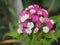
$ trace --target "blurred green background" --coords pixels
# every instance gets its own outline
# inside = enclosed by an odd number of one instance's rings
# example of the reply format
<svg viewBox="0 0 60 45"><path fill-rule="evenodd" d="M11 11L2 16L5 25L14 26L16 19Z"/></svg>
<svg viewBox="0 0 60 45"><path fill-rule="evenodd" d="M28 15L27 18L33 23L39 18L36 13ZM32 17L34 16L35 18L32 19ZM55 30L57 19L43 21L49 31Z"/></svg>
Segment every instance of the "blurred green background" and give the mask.
<svg viewBox="0 0 60 45"><path fill-rule="evenodd" d="M17 29L17 26L18 25L17 22L18 22L18 18L17 17L18 17L15 7L14 7L14 2L15 2L15 0L0 0L0 41L6 40L6 39L14 39L13 37L5 36L6 33L12 31L12 30L16 30ZM51 16L57 16L57 15L60 15L60 0L21 0L23 4L23 9L25 9L28 5L32 5L32 4L38 4L40 7L42 7L49 11L48 9L50 9L50 12L49 12L49 17L51 17ZM1 44L1 45L20 45L15 43L10 43L10 44ZM54 44L53 45L60 45L60 44L58 44L54 42ZM60 39L58 38L60 42ZM51 9L50 9L51 8Z"/></svg>

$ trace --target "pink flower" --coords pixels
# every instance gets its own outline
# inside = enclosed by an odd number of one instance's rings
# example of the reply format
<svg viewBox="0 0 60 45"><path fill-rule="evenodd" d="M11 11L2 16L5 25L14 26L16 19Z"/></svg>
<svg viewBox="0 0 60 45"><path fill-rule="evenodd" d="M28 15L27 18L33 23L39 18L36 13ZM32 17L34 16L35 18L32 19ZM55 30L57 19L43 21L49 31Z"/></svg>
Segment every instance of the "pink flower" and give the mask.
<svg viewBox="0 0 60 45"><path fill-rule="evenodd" d="M31 21L34 16L34 14L29 14L29 19L31 19Z"/></svg>
<svg viewBox="0 0 60 45"><path fill-rule="evenodd" d="M55 30L51 30L50 33L53 34L55 33Z"/></svg>
<svg viewBox="0 0 60 45"><path fill-rule="evenodd" d="M45 18L43 19L44 23L47 23L51 21L47 18Z"/></svg>
<svg viewBox="0 0 60 45"><path fill-rule="evenodd" d="M27 31L26 33L25 28L22 30L23 34L27 34Z"/></svg>
<svg viewBox="0 0 60 45"><path fill-rule="evenodd" d="M34 8L38 9L40 7L36 4L32 5L34 6Z"/></svg>
<svg viewBox="0 0 60 45"><path fill-rule="evenodd" d="M22 23L23 27L27 27L27 23L29 22L25 21L23 22Z"/></svg>
<svg viewBox="0 0 60 45"><path fill-rule="evenodd" d="M49 29L52 29L53 28L53 24L50 22L49 22L46 24Z"/></svg>
<svg viewBox="0 0 60 45"><path fill-rule="evenodd" d="M43 9L40 9L42 13L43 16L46 17L48 16L48 14L47 10Z"/></svg>
<svg viewBox="0 0 60 45"><path fill-rule="evenodd" d="M37 13L38 15L42 15L42 11L38 10Z"/></svg>
<svg viewBox="0 0 60 45"><path fill-rule="evenodd" d="M38 23L37 21L35 25L37 28L41 28L41 24L38 20Z"/></svg>
<svg viewBox="0 0 60 45"><path fill-rule="evenodd" d="M29 8L27 9L30 9L35 8L33 7L35 6L31 5L27 7Z"/></svg>
<svg viewBox="0 0 60 45"><path fill-rule="evenodd" d="M32 21L34 22L39 21L39 17L37 16L32 16Z"/></svg>
<svg viewBox="0 0 60 45"><path fill-rule="evenodd" d="M27 12L25 9L24 12L23 10L19 16L24 16Z"/></svg>
<svg viewBox="0 0 60 45"><path fill-rule="evenodd" d="M36 27L34 30L34 33L37 33L39 29L39 28Z"/></svg>
<svg viewBox="0 0 60 45"><path fill-rule="evenodd" d="M46 24L49 29L53 28L54 23L53 25L48 18L44 18L44 23L46 23Z"/></svg>
<svg viewBox="0 0 60 45"><path fill-rule="evenodd" d="M36 12L36 10L32 8L31 10L30 8L30 13L33 14L37 13Z"/></svg>

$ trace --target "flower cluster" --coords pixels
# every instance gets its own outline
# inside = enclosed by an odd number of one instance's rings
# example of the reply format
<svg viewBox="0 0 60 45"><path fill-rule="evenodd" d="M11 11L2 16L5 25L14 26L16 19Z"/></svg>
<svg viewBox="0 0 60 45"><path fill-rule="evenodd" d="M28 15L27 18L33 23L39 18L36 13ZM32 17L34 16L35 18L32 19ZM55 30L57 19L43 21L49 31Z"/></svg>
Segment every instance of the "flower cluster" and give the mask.
<svg viewBox="0 0 60 45"><path fill-rule="evenodd" d="M48 18L48 13L45 9L41 8L36 4L28 6L25 10L23 10L19 16L19 21L18 19L19 25L17 32L20 33L27 34L36 33L41 29L42 32L46 33L51 32L52 34L56 31L52 30L52 29L54 25L55 22L52 20Z"/></svg>

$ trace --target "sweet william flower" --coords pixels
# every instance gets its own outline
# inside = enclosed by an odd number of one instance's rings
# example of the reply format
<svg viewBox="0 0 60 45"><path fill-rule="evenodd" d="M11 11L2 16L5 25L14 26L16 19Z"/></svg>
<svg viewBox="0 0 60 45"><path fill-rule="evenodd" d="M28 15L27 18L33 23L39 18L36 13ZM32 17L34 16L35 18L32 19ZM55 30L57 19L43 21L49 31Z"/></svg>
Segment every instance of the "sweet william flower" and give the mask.
<svg viewBox="0 0 60 45"><path fill-rule="evenodd" d="M22 26L25 27L27 27L27 23L29 22L25 21L23 23L22 21Z"/></svg>
<svg viewBox="0 0 60 45"><path fill-rule="evenodd" d="M36 4L33 5L35 9L38 9L40 7Z"/></svg>
<svg viewBox="0 0 60 45"><path fill-rule="evenodd" d="M45 25L50 29L54 28L53 27L53 24L50 22L49 22Z"/></svg>
<svg viewBox="0 0 60 45"><path fill-rule="evenodd" d="M33 22L28 22L27 27L27 28L32 29L34 26Z"/></svg>
<svg viewBox="0 0 60 45"><path fill-rule="evenodd" d="M38 23L37 21L35 25L37 28L41 28L41 24L39 20Z"/></svg>
<svg viewBox="0 0 60 45"><path fill-rule="evenodd" d="M43 27L43 32L46 33L50 32L49 31L49 28L46 26Z"/></svg>
<svg viewBox="0 0 60 45"><path fill-rule="evenodd" d="M55 33L55 30L51 30L50 33L53 34Z"/></svg>
<svg viewBox="0 0 60 45"><path fill-rule="evenodd" d="M39 21L39 17L37 16L33 16L32 19L33 22L35 22Z"/></svg>
<svg viewBox="0 0 60 45"><path fill-rule="evenodd" d="M29 17L29 14L25 14L25 15L21 17L21 22L22 22L26 21Z"/></svg>
<svg viewBox="0 0 60 45"><path fill-rule="evenodd" d="M44 20L44 23L47 23L51 21L49 19L45 17L43 20Z"/></svg>
<svg viewBox="0 0 60 45"><path fill-rule="evenodd" d="M40 22L43 23L44 21L42 15L40 18Z"/></svg>
<svg viewBox="0 0 60 45"><path fill-rule="evenodd" d="M36 10L34 9L30 9L29 13L30 12L32 14L36 13Z"/></svg>
<svg viewBox="0 0 60 45"><path fill-rule="evenodd" d="M37 13L38 15L42 15L42 11L38 10Z"/></svg>
<svg viewBox="0 0 60 45"><path fill-rule="evenodd" d="M37 33L39 29L39 28L36 27L34 30L34 33Z"/></svg>
<svg viewBox="0 0 60 45"><path fill-rule="evenodd" d="M32 32L32 28L33 30L34 28L33 33L37 33L39 29L43 28L41 29L44 29L42 30L44 33L48 33L49 32L53 34L54 32L55 31L51 30L53 27L55 22L54 21L49 19L48 17L48 13L45 9L41 8L38 8L40 7L36 4L28 6L24 11L23 10L19 16L19 20L18 20L20 24L20 21L23 29L22 30L20 26L17 31L19 33L27 34L31 34ZM44 26L45 27L43 27L43 26Z"/></svg>
<svg viewBox="0 0 60 45"><path fill-rule="evenodd" d="M32 32L33 31L29 28L25 28L22 30L23 34L31 34Z"/></svg>
<svg viewBox="0 0 60 45"><path fill-rule="evenodd" d="M49 29L53 28L54 23L53 25L54 22L53 22L47 18L44 18L44 23L46 23L46 25Z"/></svg>
<svg viewBox="0 0 60 45"><path fill-rule="evenodd" d="M32 32L32 30L28 28L26 29L25 30L27 34L31 34Z"/></svg>
<svg viewBox="0 0 60 45"><path fill-rule="evenodd" d="M44 17L48 17L48 13L47 10L41 8L37 10L37 14L40 15L42 15Z"/></svg>
<svg viewBox="0 0 60 45"><path fill-rule="evenodd" d="M22 34L27 34L26 29L27 28L23 28L22 32L24 33Z"/></svg>
<svg viewBox="0 0 60 45"><path fill-rule="evenodd" d="M48 14L47 10L43 9L40 9L42 13L43 16L46 17L48 16Z"/></svg>
<svg viewBox="0 0 60 45"><path fill-rule="evenodd" d="M23 26L20 24L17 30L18 33L23 33L22 30L23 30Z"/></svg>
<svg viewBox="0 0 60 45"><path fill-rule="evenodd" d="M27 13L25 9L24 11L23 11L20 13L18 22L21 23L21 17L25 15Z"/></svg>
<svg viewBox="0 0 60 45"><path fill-rule="evenodd" d="M31 5L27 7L29 8L27 9L30 9L35 8L33 7L35 6Z"/></svg>
<svg viewBox="0 0 60 45"><path fill-rule="evenodd" d="M27 12L26 10L23 10L20 14L19 16L23 16L28 13Z"/></svg>
<svg viewBox="0 0 60 45"><path fill-rule="evenodd" d="M53 24L56 23L52 20L49 21Z"/></svg>
<svg viewBox="0 0 60 45"><path fill-rule="evenodd" d="M23 33L21 28L18 28L17 31L19 33Z"/></svg>

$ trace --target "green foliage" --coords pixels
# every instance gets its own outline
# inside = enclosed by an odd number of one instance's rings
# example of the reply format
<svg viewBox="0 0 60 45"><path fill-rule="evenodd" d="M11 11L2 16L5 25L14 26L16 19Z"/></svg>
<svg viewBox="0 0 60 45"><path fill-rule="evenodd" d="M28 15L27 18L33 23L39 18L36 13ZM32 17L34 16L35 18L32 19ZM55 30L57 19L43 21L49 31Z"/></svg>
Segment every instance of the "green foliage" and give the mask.
<svg viewBox="0 0 60 45"><path fill-rule="evenodd" d="M27 35L24 35L20 36L20 42L21 40L23 44L24 45L30 45L30 39ZM22 40L23 40L24 41L22 41Z"/></svg>
<svg viewBox="0 0 60 45"><path fill-rule="evenodd" d="M13 7L9 7L8 9L11 14L11 22L8 23L11 23L11 27L15 27L16 29L18 18L16 17L18 17L16 13L14 8Z"/></svg>
<svg viewBox="0 0 60 45"><path fill-rule="evenodd" d="M40 43L40 41L36 38L38 37L34 35L31 40L30 44L33 45L39 45Z"/></svg>
<svg viewBox="0 0 60 45"><path fill-rule="evenodd" d="M60 4L60 0L55 0L55 2L53 6L53 10L54 12L58 10L60 7L59 2ZM47 8L49 8L51 4L52 0L44 0L43 2L43 6Z"/></svg>
<svg viewBox="0 0 60 45"><path fill-rule="evenodd" d="M20 35L20 39L22 39L24 41L22 41L24 45L50 45L50 44L47 40L43 39L38 40L37 36L35 34L31 40L30 37L29 37L25 35L26 36L22 36L22 38ZM21 41L22 40L20 40L20 41Z"/></svg>
<svg viewBox="0 0 60 45"><path fill-rule="evenodd" d="M50 45L49 41L45 40L46 39L41 39L41 41L42 45Z"/></svg>
<svg viewBox="0 0 60 45"><path fill-rule="evenodd" d="M5 36L10 36L14 38L15 38L19 35L16 30L14 30L10 31L10 32L5 34Z"/></svg>
<svg viewBox="0 0 60 45"><path fill-rule="evenodd" d="M60 37L60 15L56 16L49 17L52 19L57 23L56 26L55 31L56 29L56 33L55 34L57 38Z"/></svg>

